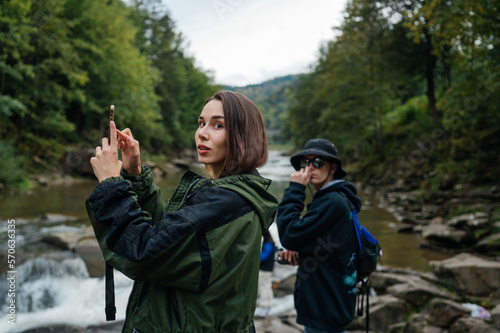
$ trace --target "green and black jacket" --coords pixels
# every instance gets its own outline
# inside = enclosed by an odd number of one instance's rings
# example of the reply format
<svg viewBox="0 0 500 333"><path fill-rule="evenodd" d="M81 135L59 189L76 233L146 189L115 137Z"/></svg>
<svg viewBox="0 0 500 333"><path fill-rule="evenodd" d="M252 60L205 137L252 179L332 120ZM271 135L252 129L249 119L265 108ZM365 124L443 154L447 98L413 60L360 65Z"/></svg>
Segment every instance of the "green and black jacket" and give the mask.
<svg viewBox="0 0 500 333"><path fill-rule="evenodd" d="M160 189L154 184L151 171L144 166L142 174L137 176L124 175L107 179L98 185L86 202L87 210L105 259L111 265L135 281L128 305L123 332L141 332L145 333L166 332L178 333L183 332L248 332L252 327L256 300L262 231L272 223L277 206L277 199L267 191L271 181L256 174L245 174L229 176L214 180L204 178L190 171L183 176L172 198L165 203L162 202Z"/></svg>

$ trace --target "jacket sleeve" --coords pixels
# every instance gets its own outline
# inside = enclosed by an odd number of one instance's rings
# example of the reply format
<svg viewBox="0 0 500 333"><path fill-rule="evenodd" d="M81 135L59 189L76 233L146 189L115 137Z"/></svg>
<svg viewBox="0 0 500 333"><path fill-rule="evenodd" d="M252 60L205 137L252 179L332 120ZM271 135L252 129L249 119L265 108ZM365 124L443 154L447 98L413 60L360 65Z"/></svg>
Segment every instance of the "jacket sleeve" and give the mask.
<svg viewBox="0 0 500 333"><path fill-rule="evenodd" d="M143 281L195 291L203 290L215 277L211 275L211 254L206 238L207 228L215 228L221 223L234 219L235 214L244 214L249 208L244 199L229 190L213 192L200 190L192 200L193 202L174 213L164 215L162 219L152 225L150 221L150 213L141 210L138 198L129 181L109 180L98 185L87 201L87 210L100 246L107 261L115 268L134 280ZM228 235L226 241L230 243L232 235ZM232 192L231 197L226 196L227 192Z"/></svg>
<svg viewBox="0 0 500 333"><path fill-rule="evenodd" d="M143 211L148 212L151 216L150 223L154 224L156 222L160 220L163 214L164 205L160 188L153 182L153 176L151 170L147 167L143 166L141 175L129 175L122 171L122 178L129 181L133 191L137 194L138 203Z"/></svg>
<svg viewBox="0 0 500 333"><path fill-rule="evenodd" d="M281 202L278 207L277 223L280 240L283 246L289 250L306 253L313 253L318 251L318 245L324 250L336 249L339 243L332 243L330 237L329 233L335 221L343 220L342 216L346 214L345 207L335 201L328 195L324 195L315 201L313 205L309 205L306 214L301 218L301 214L304 208L304 201L306 197L305 191L306 187L302 184L291 182L289 187L285 191L284 195Z"/></svg>

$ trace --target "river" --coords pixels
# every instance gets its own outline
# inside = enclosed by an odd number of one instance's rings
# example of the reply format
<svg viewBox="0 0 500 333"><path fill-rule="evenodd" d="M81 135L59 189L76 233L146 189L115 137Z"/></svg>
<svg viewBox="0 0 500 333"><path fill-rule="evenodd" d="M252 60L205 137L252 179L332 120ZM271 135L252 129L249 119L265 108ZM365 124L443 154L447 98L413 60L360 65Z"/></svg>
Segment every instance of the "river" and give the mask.
<svg viewBox="0 0 500 333"><path fill-rule="evenodd" d="M86 199L98 183L93 180L74 183L48 186L29 193L2 196L0 200L0 244L1 258L6 260L10 252L16 261L13 267L5 269L4 262L0 266L4 270L10 270L16 272L9 275L4 273L0 281L0 332L20 332L32 327L57 323L68 323L80 326L99 324L104 321L103 304L104 295L103 278L90 278L82 260L69 251L63 251L53 246L40 242L41 236L56 232L83 231L89 224L84 205ZM382 264L386 266L428 271L428 261L446 259L447 255L419 248L419 236L412 234L395 234L399 223L391 213L379 207L375 198L365 193L359 193L363 201L363 208L359 215L361 221L378 239L383 249ZM259 170L262 175L273 180L270 190L280 200L293 170L289 163L289 158L276 151L271 151L268 164ZM123 319L132 281L116 271L117 319ZM157 184L162 188L164 199L172 195L181 174L164 178ZM7 307L15 300L15 326L8 322L13 312ZM15 241L15 248L10 250L8 246L9 234ZM274 223L270 231L278 239L276 228ZM16 280L8 280L13 274Z"/></svg>

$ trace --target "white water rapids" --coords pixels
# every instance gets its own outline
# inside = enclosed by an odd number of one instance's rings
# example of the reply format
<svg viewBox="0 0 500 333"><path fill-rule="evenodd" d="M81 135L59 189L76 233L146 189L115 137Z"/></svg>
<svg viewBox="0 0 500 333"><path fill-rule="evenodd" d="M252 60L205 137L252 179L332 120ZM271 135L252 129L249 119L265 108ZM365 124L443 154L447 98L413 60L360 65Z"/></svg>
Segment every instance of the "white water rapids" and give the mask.
<svg viewBox="0 0 500 333"><path fill-rule="evenodd" d="M44 258L35 258L20 265L16 270L15 325L12 325L12 318L10 313L5 314L5 310L9 310L5 302L1 305L2 312L0 332L22 332L30 328L60 324L70 324L85 327L105 322L104 305L104 278L90 278L83 260L77 257L65 259L61 261ZM124 319L125 308L132 285L132 281L115 270L115 285L117 312L117 319ZM2 295L6 295L5 280L1 281L0 288Z"/></svg>

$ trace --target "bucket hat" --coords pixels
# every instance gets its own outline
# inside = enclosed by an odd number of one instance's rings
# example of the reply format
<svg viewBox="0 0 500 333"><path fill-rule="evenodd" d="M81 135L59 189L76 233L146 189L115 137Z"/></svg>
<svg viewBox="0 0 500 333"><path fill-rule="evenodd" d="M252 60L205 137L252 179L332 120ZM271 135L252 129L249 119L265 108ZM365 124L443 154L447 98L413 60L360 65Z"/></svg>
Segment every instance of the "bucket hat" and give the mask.
<svg viewBox="0 0 500 333"><path fill-rule="evenodd" d="M338 152L334 144L328 140L319 138L317 139L312 139L307 142L303 150L293 155L290 160L292 165L296 170L300 170L300 161L304 155L315 155L324 157L325 159L336 163L338 167L334 175L335 179L340 179L346 176L347 172L342 168L342 163L338 156Z"/></svg>

